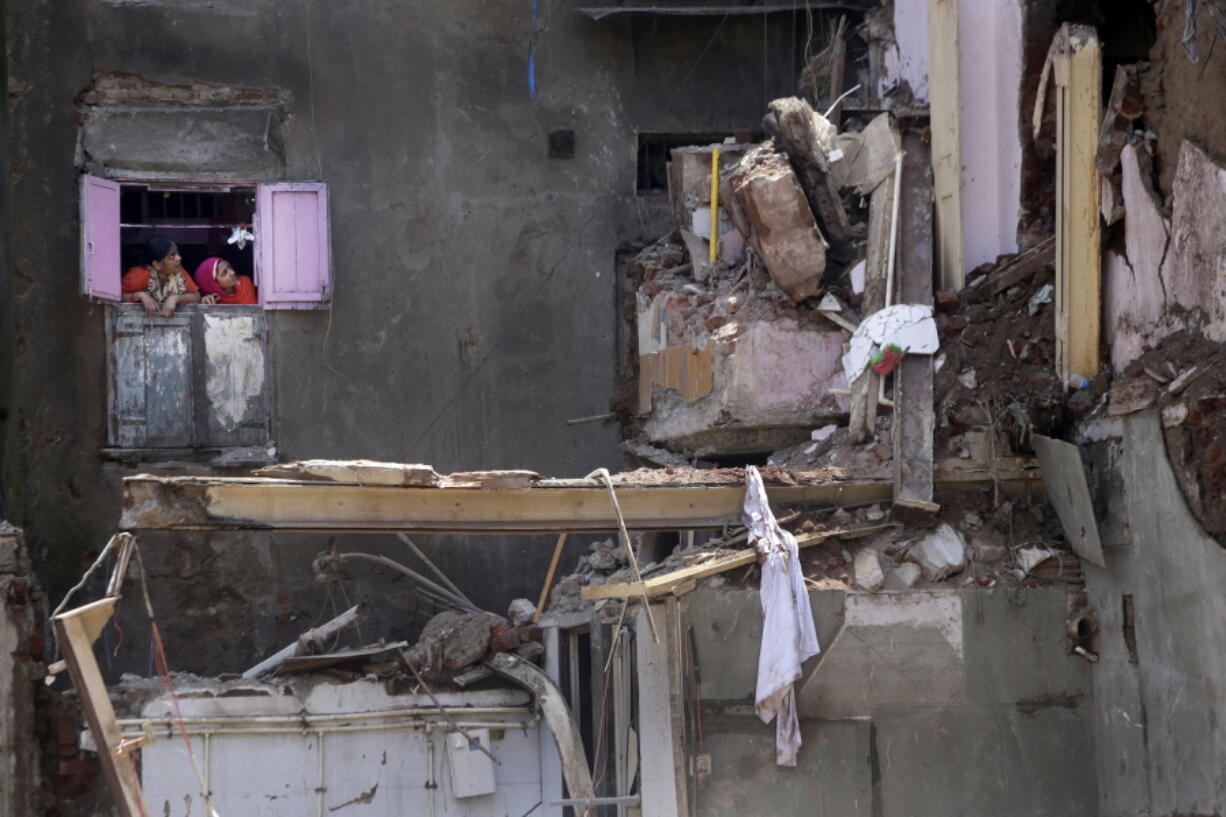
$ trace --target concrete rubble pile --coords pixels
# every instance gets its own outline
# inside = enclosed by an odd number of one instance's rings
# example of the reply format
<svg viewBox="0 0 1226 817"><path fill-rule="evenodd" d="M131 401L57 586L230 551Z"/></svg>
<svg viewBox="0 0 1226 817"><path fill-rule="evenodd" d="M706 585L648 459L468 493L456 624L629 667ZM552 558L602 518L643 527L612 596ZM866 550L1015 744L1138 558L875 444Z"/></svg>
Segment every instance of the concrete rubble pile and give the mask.
<svg viewBox="0 0 1226 817"><path fill-rule="evenodd" d="M844 134L802 99L786 98L772 101L763 124L769 138L758 144L728 144L674 149L669 170L671 207L679 230L640 252L626 264L626 276L638 284L635 315L639 372L637 408L646 441L691 456L720 456L768 452L804 438L815 419L837 420L848 415L847 382L841 362L846 326L854 327L863 298L870 216L867 200L896 168L898 126L889 112L866 122L853 120Z"/></svg>
<svg viewBox="0 0 1226 817"><path fill-rule="evenodd" d="M1064 586L1077 591L1085 585L1078 558L1067 549L1059 521L1047 504L1015 499L995 503L989 495L968 493L945 497L941 511L925 523L906 526L887 522L887 509L880 504L817 511L778 509L781 524L801 541L800 560L807 584L813 590L839 590L859 592L897 592L968 586L987 588ZM623 600L611 598L584 600L584 588L634 583L634 573L624 546L608 539L592 543L571 574L560 578L553 587L542 624L590 616L611 624L621 616ZM745 531L730 530L714 535L697 534L694 544L681 546L654 561L639 565L644 582L728 558L744 549ZM752 560L746 566L698 579L697 584L711 588L756 588L760 577ZM782 469L765 468L764 480L778 484L789 476ZM807 546L803 542L828 532L849 531ZM631 536L637 554L647 553L642 535ZM733 478L744 474L744 469L719 469L716 473ZM864 536L855 529L878 530Z"/></svg>

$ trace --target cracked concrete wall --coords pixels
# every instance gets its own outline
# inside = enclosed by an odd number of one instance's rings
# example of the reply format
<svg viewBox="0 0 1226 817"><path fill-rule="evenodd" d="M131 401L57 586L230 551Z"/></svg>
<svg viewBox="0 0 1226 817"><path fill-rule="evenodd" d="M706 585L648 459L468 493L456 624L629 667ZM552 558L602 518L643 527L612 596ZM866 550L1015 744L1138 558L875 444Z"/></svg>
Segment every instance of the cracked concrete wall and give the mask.
<svg viewBox="0 0 1226 817"><path fill-rule="evenodd" d="M690 751L711 754L711 774L696 781L696 814L707 816L745 813L863 815L867 817L941 817L952 814L1080 816L1095 814L1096 791L1089 664L1069 651L1065 622L1072 598L1065 589L957 590L871 594L833 590L809 593L823 653L806 664L796 688L803 741L797 769L780 769L774 762L775 726L762 724L751 711L763 614L757 591L702 588L686 597L702 700L701 750L694 727ZM686 710L694 708L692 688Z"/></svg>
<svg viewBox="0 0 1226 817"><path fill-rule="evenodd" d="M1120 533L1117 546L1104 548L1106 568L1083 563L1090 603L1101 621L1096 645L1100 659L1093 670L1100 815L1106 817L1139 815L1214 814L1226 813L1226 743L1221 734L1226 718L1226 653L1222 649L1221 623L1226 617L1226 551L1200 528L1188 510L1167 459L1160 418L1155 411L1126 416L1122 421L1120 464L1104 477L1111 480L1109 529Z"/></svg>
<svg viewBox="0 0 1226 817"><path fill-rule="evenodd" d="M1128 145L1121 154L1124 207L1124 254L1109 248L1104 257L1104 299L1105 335L1111 347L1112 366L1118 371L1164 337L1181 329L1200 330L1209 340L1226 341L1226 164L1219 163L1192 141L1184 141L1173 183L1170 218L1166 217L1148 179L1149 162L1142 162L1138 147Z"/></svg>
<svg viewBox="0 0 1226 817"><path fill-rule="evenodd" d="M606 424L565 425L565 419L604 413L614 393L618 344L614 252L622 242L648 236L650 209L635 193L637 132L719 132L756 127L768 99L792 93L802 50L788 16L670 19L635 16L592 22L561 0L542 2L535 34L528 9L480 0L443 4L354 4L161 0L34 0L8 6L11 121L13 218L16 406L9 428L20 434L22 511L32 552L54 598L75 579L114 528L124 467L99 460L105 433L104 311L78 296L77 164L139 176L240 173L250 179L326 180L330 185L335 296L331 312L269 313L277 447L284 458L359 457L432 463L441 470L518 467L569 477L619 463L616 429ZM171 659L183 670L236 670L330 612L327 589L314 584L310 564L329 536L235 533L142 536ZM458 584L493 609L538 592L553 543L544 537L437 537L423 543ZM387 637L405 636L422 622L404 584L363 570L345 592L371 603ZM408 558L393 537L337 537L336 545ZM577 146L574 160L547 159L548 133L573 127ZM144 653L131 639L103 669L146 668ZM534 36L537 96L528 96L527 46ZM568 561L586 546L579 536Z"/></svg>

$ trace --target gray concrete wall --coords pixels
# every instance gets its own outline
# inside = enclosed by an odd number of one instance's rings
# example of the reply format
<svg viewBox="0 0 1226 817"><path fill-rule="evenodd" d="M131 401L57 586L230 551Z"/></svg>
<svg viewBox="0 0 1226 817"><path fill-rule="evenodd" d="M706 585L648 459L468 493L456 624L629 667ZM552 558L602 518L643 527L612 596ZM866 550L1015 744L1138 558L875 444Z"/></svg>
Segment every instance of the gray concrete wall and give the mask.
<svg viewBox="0 0 1226 817"><path fill-rule="evenodd" d="M688 611L702 683L702 748L692 724L690 750L711 754L711 776L696 779L697 815L762 814L864 815L870 817L933 815L1093 815L1097 810L1089 664L1070 652L1064 624L1075 595L1061 589L1018 589L1006 591L956 590L879 594L824 591L810 593L823 653L808 663L796 690L803 742L798 769L778 768L774 762L774 725L763 725L751 711L762 619L758 592L701 589L689 596Z"/></svg>
<svg viewBox="0 0 1226 817"><path fill-rule="evenodd" d="M187 2L183 0L24 0L8 8L12 167L16 406L7 428L20 437L20 452L10 452L29 541L53 597L75 579L114 528L123 468L99 460L105 429L104 308L78 296L77 167L128 176L190 175L325 180L330 183L335 297L331 312L275 313L270 322L275 394L274 434L282 458L361 457L431 463L441 470L522 467L561 477L620 463L613 426L565 426L564 419L607 412L616 377L615 249L649 231L650 212L634 194L637 131L707 132L756 127L768 99L792 92L799 53L795 15L672 20L637 17L591 22L564 0L542 2L535 40L538 97L528 95L529 6L471 0L447 3ZM234 669L332 611L325 591L311 582L310 558L329 544L328 537L226 534L145 537L154 595L177 667L199 671ZM492 608L538 590L553 541L540 538L491 537L475 541L440 538L429 544L458 583ZM154 84L215 83L245 102L182 109L172 104L115 105L84 96L96 71L137 75ZM383 606L378 635L417 626L407 594L383 573L346 589ZM556 127L576 130L576 158L548 160L547 134ZM336 544L406 555L390 537L357 537ZM128 645L111 666L144 669L144 647Z"/></svg>
<svg viewBox="0 0 1226 817"><path fill-rule="evenodd" d="M1106 568L1083 564L1090 600L1102 623L1097 645L1100 658L1093 671L1101 813L1105 817L1132 815L1220 814L1226 811L1226 648L1222 624L1226 619L1226 551L1202 531L1188 510L1166 456L1161 423L1155 412L1124 417L1118 473L1122 486L1110 498L1110 525L1124 544L1105 548ZM1132 622L1125 622L1125 596L1131 598Z"/></svg>

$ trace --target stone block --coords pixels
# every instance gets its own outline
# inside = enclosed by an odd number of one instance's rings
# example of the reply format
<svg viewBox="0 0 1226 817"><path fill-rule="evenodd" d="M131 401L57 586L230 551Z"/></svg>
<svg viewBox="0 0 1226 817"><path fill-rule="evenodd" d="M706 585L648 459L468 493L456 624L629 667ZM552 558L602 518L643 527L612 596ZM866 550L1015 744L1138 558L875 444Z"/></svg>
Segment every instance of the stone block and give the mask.
<svg viewBox="0 0 1226 817"><path fill-rule="evenodd" d="M965 541L961 533L948 524L942 524L934 531L916 542L907 553L907 558L918 565L928 581L938 581L960 572L965 568L967 559Z"/></svg>
<svg viewBox="0 0 1226 817"><path fill-rule="evenodd" d="M750 151L732 173L731 188L750 226L752 240L776 285L796 302L821 294L820 279L825 268L827 244L819 230L811 208L787 158L771 141Z"/></svg>
<svg viewBox="0 0 1226 817"><path fill-rule="evenodd" d="M680 378L670 390L640 390L640 408L650 411L644 427L651 442L696 456L774 451L807 439L816 422L841 419L847 412L847 397L829 394L831 389L848 387L841 365L843 332L801 324L786 318L725 326L709 338L701 351L710 357L710 366L693 388L689 388L692 377ZM731 340L716 342L716 338L731 335Z"/></svg>
<svg viewBox="0 0 1226 817"><path fill-rule="evenodd" d="M881 588L884 582L885 578L878 552L868 549L861 549L855 556L853 567L856 585L869 592L875 592Z"/></svg>

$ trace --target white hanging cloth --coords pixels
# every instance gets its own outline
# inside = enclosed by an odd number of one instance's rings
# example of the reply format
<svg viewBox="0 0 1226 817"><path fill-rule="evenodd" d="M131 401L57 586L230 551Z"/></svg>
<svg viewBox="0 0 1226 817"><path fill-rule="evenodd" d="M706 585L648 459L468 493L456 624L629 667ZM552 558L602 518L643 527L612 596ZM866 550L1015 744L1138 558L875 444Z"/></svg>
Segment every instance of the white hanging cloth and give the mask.
<svg viewBox="0 0 1226 817"><path fill-rule="evenodd" d="M749 541L759 554L762 574L760 595L764 615L755 699L755 711L764 723L776 722L776 763L782 766L795 766L802 741L796 709L794 682L800 679L802 662L820 651L808 594L800 564L795 538L778 524L769 506L762 479L756 467L750 466L747 470L747 486L742 518L749 533Z"/></svg>

